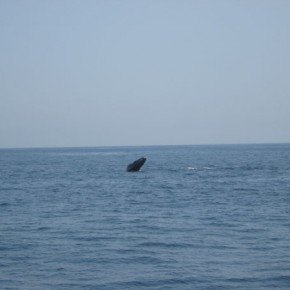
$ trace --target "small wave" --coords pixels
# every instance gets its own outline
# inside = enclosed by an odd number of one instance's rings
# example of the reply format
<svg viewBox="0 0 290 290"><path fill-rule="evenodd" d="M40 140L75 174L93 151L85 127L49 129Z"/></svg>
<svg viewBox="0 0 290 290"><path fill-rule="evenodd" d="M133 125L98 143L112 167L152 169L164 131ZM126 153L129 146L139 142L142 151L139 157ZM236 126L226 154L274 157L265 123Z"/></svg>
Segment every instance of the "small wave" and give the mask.
<svg viewBox="0 0 290 290"><path fill-rule="evenodd" d="M226 280L227 282L236 283L242 283L257 282L262 281L258 278L248 277L243 277L239 278L230 278Z"/></svg>
<svg viewBox="0 0 290 290"><path fill-rule="evenodd" d="M290 276L286 275L279 275L281 276L270 277L269 276L268 281L273 281L273 282L277 281L281 281L285 282L290 283Z"/></svg>
<svg viewBox="0 0 290 290"><path fill-rule="evenodd" d="M206 282L201 279L193 277L182 277L178 278L172 277L174 278L148 279L132 280L115 282L99 285L103 289L139 289L143 288L156 289L168 289L179 289L185 286L194 285L198 283L202 283ZM189 289L195 289L193 288L195 287L191 288Z"/></svg>
<svg viewBox="0 0 290 290"><path fill-rule="evenodd" d="M192 245L187 243L173 243L155 242L146 242L136 245L139 247L153 247L170 248L185 248L192 247Z"/></svg>
<svg viewBox="0 0 290 290"><path fill-rule="evenodd" d="M45 227L41 227L37 228L37 231L43 231L51 229L48 227L43 226Z"/></svg>
<svg viewBox="0 0 290 290"><path fill-rule="evenodd" d="M249 166L241 166L240 169L247 171L260 170L264 168L260 166L253 166L247 165Z"/></svg>
<svg viewBox="0 0 290 290"><path fill-rule="evenodd" d="M6 202L4 202L0 204L0 206L8 206L10 204Z"/></svg>
<svg viewBox="0 0 290 290"><path fill-rule="evenodd" d="M115 262L124 263L128 263L133 264L131 263L144 264L151 264L149 265L160 264L164 262L164 261L158 258L149 256L139 256L141 257L137 257L123 258L115 260Z"/></svg>
<svg viewBox="0 0 290 290"><path fill-rule="evenodd" d="M196 170L196 168L192 167L187 167L188 170Z"/></svg>

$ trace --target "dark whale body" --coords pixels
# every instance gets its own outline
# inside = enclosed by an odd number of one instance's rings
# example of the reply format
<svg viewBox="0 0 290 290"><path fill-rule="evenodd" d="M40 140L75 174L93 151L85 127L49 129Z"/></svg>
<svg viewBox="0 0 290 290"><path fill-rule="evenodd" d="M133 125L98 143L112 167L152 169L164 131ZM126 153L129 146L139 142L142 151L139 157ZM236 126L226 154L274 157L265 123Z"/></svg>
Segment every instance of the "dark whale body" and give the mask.
<svg viewBox="0 0 290 290"><path fill-rule="evenodd" d="M141 158L135 161L127 166L127 172L135 172L140 170L140 169L144 164L146 160L146 158L144 157Z"/></svg>

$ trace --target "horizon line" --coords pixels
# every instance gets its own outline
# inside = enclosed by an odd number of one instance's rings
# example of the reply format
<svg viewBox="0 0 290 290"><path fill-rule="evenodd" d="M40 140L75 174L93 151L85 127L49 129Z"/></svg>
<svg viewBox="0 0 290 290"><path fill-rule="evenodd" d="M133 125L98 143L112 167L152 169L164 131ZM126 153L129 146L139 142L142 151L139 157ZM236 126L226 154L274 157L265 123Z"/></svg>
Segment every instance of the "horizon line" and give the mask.
<svg viewBox="0 0 290 290"><path fill-rule="evenodd" d="M253 142L249 143L209 143L187 144L156 144L134 145L101 145L69 146L34 146L12 147L0 147L0 150L19 150L40 149L67 149L72 148L70 149L85 148L101 148L132 147L160 147L181 146L232 146L237 145L235 146L246 145L286 145L290 144L290 142Z"/></svg>

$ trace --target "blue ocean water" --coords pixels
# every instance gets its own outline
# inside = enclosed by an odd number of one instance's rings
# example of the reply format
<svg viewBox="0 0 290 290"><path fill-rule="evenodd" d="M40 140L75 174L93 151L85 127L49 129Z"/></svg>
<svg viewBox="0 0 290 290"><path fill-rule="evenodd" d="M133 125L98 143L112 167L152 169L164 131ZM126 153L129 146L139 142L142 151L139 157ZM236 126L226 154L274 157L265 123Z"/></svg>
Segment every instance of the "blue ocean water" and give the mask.
<svg viewBox="0 0 290 290"><path fill-rule="evenodd" d="M167 146L41 149L0 149L0 289L127 289L290 289L290 144L272 145ZM142 156L147 156L147 161L139 173L126 173L127 164Z"/></svg>

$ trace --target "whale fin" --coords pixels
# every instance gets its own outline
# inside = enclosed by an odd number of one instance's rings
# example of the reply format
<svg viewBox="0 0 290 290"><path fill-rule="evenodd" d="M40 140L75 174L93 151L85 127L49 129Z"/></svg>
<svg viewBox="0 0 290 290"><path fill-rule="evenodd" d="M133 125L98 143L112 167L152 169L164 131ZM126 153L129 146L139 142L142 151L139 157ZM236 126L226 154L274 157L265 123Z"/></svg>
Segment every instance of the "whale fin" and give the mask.
<svg viewBox="0 0 290 290"><path fill-rule="evenodd" d="M132 163L130 163L127 167L127 172L135 172L140 170L140 169L144 164L146 162L146 158L145 157L141 157L143 158L140 158L136 160Z"/></svg>

